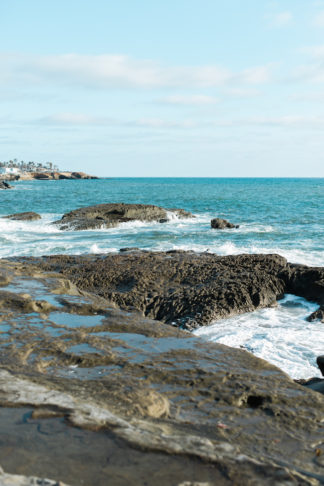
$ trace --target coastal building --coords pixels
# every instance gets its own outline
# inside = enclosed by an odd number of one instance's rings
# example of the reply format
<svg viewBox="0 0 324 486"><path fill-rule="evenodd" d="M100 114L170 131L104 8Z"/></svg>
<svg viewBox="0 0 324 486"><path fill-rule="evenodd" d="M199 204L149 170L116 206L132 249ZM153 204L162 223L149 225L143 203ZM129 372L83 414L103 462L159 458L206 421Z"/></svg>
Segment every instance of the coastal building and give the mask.
<svg viewBox="0 0 324 486"><path fill-rule="evenodd" d="M0 167L0 175L16 175L20 173L20 172L19 168L15 167Z"/></svg>

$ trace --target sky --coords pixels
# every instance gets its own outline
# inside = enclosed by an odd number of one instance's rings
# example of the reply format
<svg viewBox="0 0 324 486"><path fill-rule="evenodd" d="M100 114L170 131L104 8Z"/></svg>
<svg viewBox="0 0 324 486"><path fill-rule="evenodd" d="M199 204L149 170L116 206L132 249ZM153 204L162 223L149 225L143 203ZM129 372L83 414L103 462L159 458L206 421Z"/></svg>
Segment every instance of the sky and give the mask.
<svg viewBox="0 0 324 486"><path fill-rule="evenodd" d="M26 161L51 162L66 170L81 170L94 175L106 177L324 177L324 0L118 0L0 0L0 162L15 158Z"/></svg>

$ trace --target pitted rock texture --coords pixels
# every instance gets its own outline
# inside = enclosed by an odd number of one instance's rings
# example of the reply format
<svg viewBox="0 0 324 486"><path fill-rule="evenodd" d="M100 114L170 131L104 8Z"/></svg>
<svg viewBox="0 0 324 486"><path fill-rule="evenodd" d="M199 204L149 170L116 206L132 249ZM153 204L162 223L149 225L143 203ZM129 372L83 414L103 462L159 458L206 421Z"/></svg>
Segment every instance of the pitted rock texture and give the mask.
<svg viewBox="0 0 324 486"><path fill-rule="evenodd" d="M20 213L17 213L4 216L4 218L20 221L32 221L41 219L41 217L38 213L32 212L24 212Z"/></svg>
<svg viewBox="0 0 324 486"><path fill-rule="evenodd" d="M110 204L101 204L77 209L63 215L62 219L55 222L62 230L68 229L81 230L93 229L103 227L114 227L121 223L135 221L153 222L154 221L163 223L168 220L168 211L182 218L194 217L192 214L182 209L166 209L152 205L136 204L112 203Z"/></svg>
<svg viewBox="0 0 324 486"><path fill-rule="evenodd" d="M189 329L209 323L214 320L245 312L249 312L259 308L275 305L278 298L282 297L286 287L280 275L287 267L286 259L277 255L244 255L220 257L212 254L198 254L189 252L173 251L162 253L133 251L134 252L103 256L53 256L29 260L39 262L41 269L58 271L69 278L80 288L97 294L113 302L123 309L136 309L148 317Z"/></svg>
<svg viewBox="0 0 324 486"><path fill-rule="evenodd" d="M324 269L288 263L286 259L278 255L252 255L218 256L214 254L177 251L159 252L132 251L118 254L77 256L58 255L39 258L29 258L25 260L36 263L41 269L58 271L69 278L80 288L99 295L111 301L123 309L136 309L148 317L189 329L208 324L215 320L276 305L276 301L283 297L284 293L292 293L324 306ZM320 308L311 319L323 317Z"/></svg>
<svg viewBox="0 0 324 486"><path fill-rule="evenodd" d="M201 482L216 481L217 486L238 485L319 485L324 483L323 467L321 457L324 452L323 435L324 397L297 384L276 367L242 350L205 342L187 332L144 317L135 312L125 312L115 308L105 299L78 289L61 274L43 272L37 264L25 260L21 263L13 261L0 261L0 270L4 277L2 287L3 297L12 294L24 299L23 290L28 291L28 301L42 301L52 305L45 311L39 308L30 314L11 297L1 309L0 404L4 407L33 407L31 419L38 420L63 417L66 422L87 429L107 431L117 444L105 461L105 471L112 484L131 484L121 477L120 461L132 448L138 451L137 465L141 457L163 453L169 484L176 484L193 479ZM140 462L146 473L148 486L164 486L166 479L153 477L150 460ZM262 262L270 274L286 267L286 262L272 256ZM188 477L186 469L194 464L200 476ZM80 463L88 456L88 443L85 443ZM26 474L31 475L33 465L25 461ZM95 475L85 486L107 483L96 481ZM50 440L57 441L59 436L46 434ZM61 428L61 442L64 447L65 436ZM5 462L10 450L1 456ZM68 448L63 448L66 456L70 454ZM0 442L0 449L8 446ZM255 265L257 260L248 260ZM194 271L191 278L197 278Z"/></svg>

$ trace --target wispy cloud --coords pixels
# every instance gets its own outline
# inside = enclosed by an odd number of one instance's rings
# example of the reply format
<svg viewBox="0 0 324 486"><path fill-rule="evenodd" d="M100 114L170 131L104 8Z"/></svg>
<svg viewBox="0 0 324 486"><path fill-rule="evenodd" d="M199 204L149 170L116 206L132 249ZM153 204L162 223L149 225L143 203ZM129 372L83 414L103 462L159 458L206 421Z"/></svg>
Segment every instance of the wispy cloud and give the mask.
<svg viewBox="0 0 324 486"><path fill-rule="evenodd" d="M95 55L64 54L60 55L36 56L9 55L0 57L0 83L5 85L11 82L18 82L36 85L43 82L55 84L93 88L140 88L185 87L204 88L220 86L230 83L255 84L261 84L270 81L273 65L267 65L248 68L239 72L234 72L226 67L214 65L190 66L165 66L160 63L150 60L140 60L121 55Z"/></svg>
<svg viewBox="0 0 324 486"><path fill-rule="evenodd" d="M211 96L203 95L186 95L188 96L180 95L171 95L159 99L158 102L160 103L174 105L194 105L198 106L205 105L212 105L218 103L219 99Z"/></svg>
<svg viewBox="0 0 324 486"><path fill-rule="evenodd" d="M191 120L186 120L188 119L177 121L167 120L160 118L143 118L132 120L124 120L113 118L88 115L89 114L64 112L51 115L34 120L32 122L24 121L21 123L31 123L39 125L62 126L80 127L84 126L91 127L106 127L104 126L119 127L148 128L155 129L165 129L182 128L184 129L196 127L198 125Z"/></svg>
<svg viewBox="0 0 324 486"><path fill-rule="evenodd" d="M313 17L313 22L312 22L314 26L322 28L324 27L324 10L323 10L319 12Z"/></svg>
<svg viewBox="0 0 324 486"><path fill-rule="evenodd" d="M293 16L291 12L289 11L283 11L275 14L269 15L268 14L266 18L268 19L270 26L274 27L279 28L285 27L291 25L293 20Z"/></svg>

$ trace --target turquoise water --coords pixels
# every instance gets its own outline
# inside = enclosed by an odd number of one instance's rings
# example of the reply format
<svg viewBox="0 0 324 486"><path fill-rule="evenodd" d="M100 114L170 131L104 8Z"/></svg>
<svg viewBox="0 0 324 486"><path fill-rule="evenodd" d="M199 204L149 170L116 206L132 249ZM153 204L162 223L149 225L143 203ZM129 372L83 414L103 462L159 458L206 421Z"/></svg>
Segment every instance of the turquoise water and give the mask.
<svg viewBox="0 0 324 486"><path fill-rule="evenodd" d="M1 201L0 215L25 211L35 211L41 214L42 219L34 222L22 222L0 219L0 257L27 255L102 253L116 252L123 247L137 247L153 250L179 249L212 252L222 255L243 253L277 253L284 256L291 262L324 266L324 179L169 179L165 178L147 179L114 178L97 180L76 180L16 182L13 190L0 192ZM294 377L301 378L321 375L316 365L316 356L324 351L324 337L323 324L318 322L308 323L304 320L317 306L294 296L289 296L279 304L278 309L268 309L218 322L214 325L196 332L204 338L237 347L243 347L277 365ZM187 220L172 218L165 224L136 222L123 224L117 228L86 231L60 231L52 223L68 211L84 206L110 202L155 204L168 208L183 208L192 212L197 217ZM214 217L222 217L240 225L239 229L218 231L210 228L210 220Z"/></svg>
<svg viewBox="0 0 324 486"><path fill-rule="evenodd" d="M15 183L15 190L0 192L1 202L0 211L2 215L24 211L36 211L42 215L42 220L34 222L19 222L0 220L0 256L53 254L58 253L92 253L117 251L120 247L131 246L154 250L183 249L214 252L223 255L245 252L254 253L280 253L291 261L315 265L324 265L324 179L220 179L162 178L150 179L115 178L96 180L28 181ZM50 223L62 216L64 212L84 206L106 202L120 202L154 204L169 208L178 207L191 211L197 218L190 220L172 220L165 224L127 223L118 228L76 232L61 232ZM216 216L223 217L241 226L236 230L217 231L210 229L210 219Z"/></svg>

